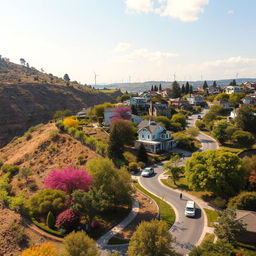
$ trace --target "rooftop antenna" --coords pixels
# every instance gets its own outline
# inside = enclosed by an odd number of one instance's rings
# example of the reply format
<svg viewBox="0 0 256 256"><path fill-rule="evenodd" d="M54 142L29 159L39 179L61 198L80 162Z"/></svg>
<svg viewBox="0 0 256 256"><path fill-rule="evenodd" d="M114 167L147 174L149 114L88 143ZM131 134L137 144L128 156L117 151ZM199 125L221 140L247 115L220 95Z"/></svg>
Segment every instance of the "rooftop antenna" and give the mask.
<svg viewBox="0 0 256 256"><path fill-rule="evenodd" d="M96 87L97 81L97 76L100 76L94 72L94 77L95 85Z"/></svg>

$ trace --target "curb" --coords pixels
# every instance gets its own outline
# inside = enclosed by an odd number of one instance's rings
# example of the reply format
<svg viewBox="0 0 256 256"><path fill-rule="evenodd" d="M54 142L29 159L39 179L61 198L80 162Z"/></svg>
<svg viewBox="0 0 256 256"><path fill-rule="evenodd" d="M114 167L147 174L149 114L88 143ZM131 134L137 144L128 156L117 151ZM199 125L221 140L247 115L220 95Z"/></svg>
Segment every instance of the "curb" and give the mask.
<svg viewBox="0 0 256 256"><path fill-rule="evenodd" d="M160 197L154 193L153 193L144 187L140 181L140 177L138 180L138 181L140 185L141 186L147 191L158 198L162 200L168 204L172 207L175 213L175 220L173 224L170 228L169 231L170 231L175 223L179 218L179 214L177 210L171 203L167 201L163 198Z"/></svg>
<svg viewBox="0 0 256 256"><path fill-rule="evenodd" d="M202 206L200 202L199 204L197 200L192 200L196 202L196 203L200 208L203 213L204 217L204 225L203 230L199 239L195 245L196 246L200 245L205 236L208 226L208 221L207 216L205 212L203 207ZM158 180L161 185L162 186L171 190L177 193L178 195L178 193L182 193L183 194L187 196L185 197L191 198L191 195L188 193L184 191L178 189L174 189L169 187L163 183L162 182L160 178L160 176L159 175Z"/></svg>

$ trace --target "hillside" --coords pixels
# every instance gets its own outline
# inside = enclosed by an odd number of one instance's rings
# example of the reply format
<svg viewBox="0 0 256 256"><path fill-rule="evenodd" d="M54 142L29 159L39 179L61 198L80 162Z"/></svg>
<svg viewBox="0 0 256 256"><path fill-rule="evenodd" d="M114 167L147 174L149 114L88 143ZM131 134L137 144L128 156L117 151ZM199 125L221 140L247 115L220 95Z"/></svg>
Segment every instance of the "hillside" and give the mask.
<svg viewBox="0 0 256 256"><path fill-rule="evenodd" d="M54 124L50 123L45 125L39 126L31 133L32 137L28 140L23 136L14 140L10 143L0 150L0 160L6 164L17 165L21 167L28 167L31 171L31 176L29 177L28 184L24 181L19 180L19 178L15 177L12 182L12 191L16 194L20 191L26 192L27 195L32 193L43 186L43 181L45 177L51 170L69 166L79 166L80 164L84 165L86 161L92 158L98 157L98 155L67 134L59 133ZM77 157L83 157L84 161L81 163ZM30 187L32 183L36 185L34 188Z"/></svg>
<svg viewBox="0 0 256 256"><path fill-rule="evenodd" d="M49 121L55 111L60 110L69 109L75 113L83 108L85 108L105 102L115 102L115 98L121 94L119 91L112 93L102 93L87 86L78 84L77 82L72 82L68 83L64 80L53 75L40 72L34 68L30 68L12 63L1 58L0 61L0 146L1 147L8 143L13 137L21 135L30 127L40 123L45 123Z"/></svg>

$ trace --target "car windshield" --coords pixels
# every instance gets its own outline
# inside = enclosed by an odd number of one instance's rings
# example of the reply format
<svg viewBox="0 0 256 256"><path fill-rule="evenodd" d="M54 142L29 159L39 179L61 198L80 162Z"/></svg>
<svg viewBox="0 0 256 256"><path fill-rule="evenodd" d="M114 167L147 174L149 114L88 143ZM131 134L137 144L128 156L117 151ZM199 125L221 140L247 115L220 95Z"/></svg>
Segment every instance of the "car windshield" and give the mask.
<svg viewBox="0 0 256 256"><path fill-rule="evenodd" d="M148 172L146 173L150 172L150 169L145 169L144 172Z"/></svg>
<svg viewBox="0 0 256 256"><path fill-rule="evenodd" d="M194 208L186 207L186 210L189 211L194 211Z"/></svg>

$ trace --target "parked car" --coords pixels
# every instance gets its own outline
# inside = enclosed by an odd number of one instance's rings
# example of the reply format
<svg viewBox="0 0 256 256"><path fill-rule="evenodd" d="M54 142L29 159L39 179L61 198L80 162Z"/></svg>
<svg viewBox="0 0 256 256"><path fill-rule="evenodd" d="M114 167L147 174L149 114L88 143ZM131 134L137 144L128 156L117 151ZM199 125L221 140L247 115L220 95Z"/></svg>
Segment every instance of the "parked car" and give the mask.
<svg viewBox="0 0 256 256"><path fill-rule="evenodd" d="M185 216L190 217L194 217L196 212L195 203L194 201L187 201L185 209Z"/></svg>
<svg viewBox="0 0 256 256"><path fill-rule="evenodd" d="M146 168L142 171L141 176L146 177L148 177L154 174L154 169L151 167L147 167L149 168Z"/></svg>
<svg viewBox="0 0 256 256"><path fill-rule="evenodd" d="M198 114L197 119L201 120L202 118L200 114L199 116Z"/></svg>

